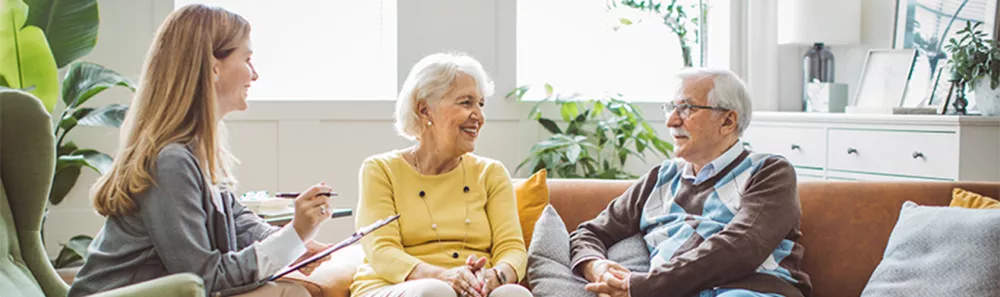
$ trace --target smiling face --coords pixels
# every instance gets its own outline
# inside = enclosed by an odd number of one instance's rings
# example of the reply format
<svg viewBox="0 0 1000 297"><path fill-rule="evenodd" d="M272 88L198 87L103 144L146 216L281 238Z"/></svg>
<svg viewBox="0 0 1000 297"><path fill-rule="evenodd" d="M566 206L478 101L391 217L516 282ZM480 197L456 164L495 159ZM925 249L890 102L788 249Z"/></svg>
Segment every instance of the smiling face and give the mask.
<svg viewBox="0 0 1000 297"><path fill-rule="evenodd" d="M469 75L458 73L447 92L438 100L429 105L424 100L418 106L425 124L428 120L433 124L424 131L420 141L434 142L433 146L441 153L450 153L457 156L474 151L479 133L485 122L483 111L485 104L485 99L481 94L474 78Z"/></svg>
<svg viewBox="0 0 1000 297"><path fill-rule="evenodd" d="M215 83L217 92L218 108L222 117L233 111L244 111L247 107L247 95L252 82L257 80L258 75L251 61L251 57L253 52L249 38L242 42L240 42L238 47L225 57L218 59L213 72L217 75L218 79Z"/></svg>

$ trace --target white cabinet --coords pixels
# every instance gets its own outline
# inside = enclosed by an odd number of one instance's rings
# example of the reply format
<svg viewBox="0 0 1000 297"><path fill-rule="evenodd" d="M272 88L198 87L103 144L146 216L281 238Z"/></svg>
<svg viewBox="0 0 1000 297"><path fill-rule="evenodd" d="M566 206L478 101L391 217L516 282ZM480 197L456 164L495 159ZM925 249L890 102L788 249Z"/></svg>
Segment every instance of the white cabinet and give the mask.
<svg viewBox="0 0 1000 297"><path fill-rule="evenodd" d="M833 114L790 112L755 112L750 126L742 138L753 151L784 155L796 168L800 180L899 180L1000 181L1000 117L920 115Z"/></svg>

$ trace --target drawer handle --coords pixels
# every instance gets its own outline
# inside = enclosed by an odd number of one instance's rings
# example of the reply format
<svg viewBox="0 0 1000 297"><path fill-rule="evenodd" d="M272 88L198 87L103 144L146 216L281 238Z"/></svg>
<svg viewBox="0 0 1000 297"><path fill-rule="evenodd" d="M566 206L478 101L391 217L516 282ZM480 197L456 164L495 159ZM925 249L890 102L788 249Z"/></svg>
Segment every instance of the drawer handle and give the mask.
<svg viewBox="0 0 1000 297"><path fill-rule="evenodd" d="M795 144L791 144L791 150L801 150L801 147L799 145Z"/></svg>
<svg viewBox="0 0 1000 297"><path fill-rule="evenodd" d="M921 158L925 158L923 154L920 152L916 152L916 151L912 153L912 158L914 159Z"/></svg>
<svg viewBox="0 0 1000 297"><path fill-rule="evenodd" d="M847 150L847 154L858 154L858 153L857 149L853 148L848 148Z"/></svg>

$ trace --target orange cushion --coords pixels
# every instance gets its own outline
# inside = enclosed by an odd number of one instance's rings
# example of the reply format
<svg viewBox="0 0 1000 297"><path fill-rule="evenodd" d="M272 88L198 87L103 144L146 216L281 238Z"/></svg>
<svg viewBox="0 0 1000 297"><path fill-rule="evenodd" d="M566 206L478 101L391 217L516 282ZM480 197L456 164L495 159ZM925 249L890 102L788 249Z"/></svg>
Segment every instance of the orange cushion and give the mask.
<svg viewBox="0 0 1000 297"><path fill-rule="evenodd" d="M961 188L954 188L951 202L950 202L949 206L954 207L958 207L974 209L1000 209L1000 201L977 193L967 191Z"/></svg>
<svg viewBox="0 0 1000 297"><path fill-rule="evenodd" d="M519 218L526 247L530 246L530 242L536 221L538 220L546 205L549 205L549 192L547 186L547 171L543 169L534 174L529 178L514 185L515 189Z"/></svg>

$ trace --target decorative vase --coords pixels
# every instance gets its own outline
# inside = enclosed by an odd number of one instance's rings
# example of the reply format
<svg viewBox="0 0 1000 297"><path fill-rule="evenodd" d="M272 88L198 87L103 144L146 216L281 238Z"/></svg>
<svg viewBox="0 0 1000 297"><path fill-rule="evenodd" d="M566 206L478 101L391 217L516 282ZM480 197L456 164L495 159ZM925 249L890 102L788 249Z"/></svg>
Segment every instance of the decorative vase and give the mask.
<svg viewBox="0 0 1000 297"><path fill-rule="evenodd" d="M803 101L802 107L802 111L810 111L814 109L809 99L808 90L808 85L815 82L822 83L834 83L834 57L831 51L821 43L815 43L803 57L803 93L802 97Z"/></svg>
<svg viewBox="0 0 1000 297"><path fill-rule="evenodd" d="M985 77L976 81L973 85L973 90L975 94L976 103L980 112L984 116L995 116L1000 115L1000 86L995 89L991 89L991 81L989 77Z"/></svg>

